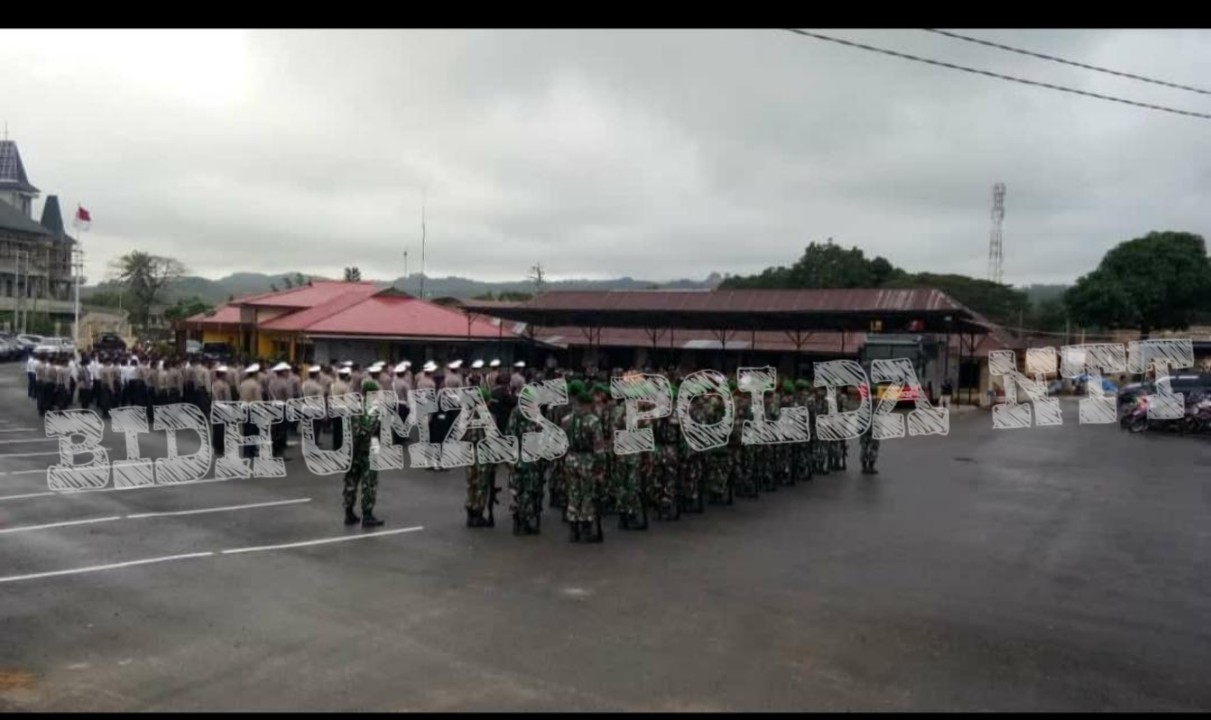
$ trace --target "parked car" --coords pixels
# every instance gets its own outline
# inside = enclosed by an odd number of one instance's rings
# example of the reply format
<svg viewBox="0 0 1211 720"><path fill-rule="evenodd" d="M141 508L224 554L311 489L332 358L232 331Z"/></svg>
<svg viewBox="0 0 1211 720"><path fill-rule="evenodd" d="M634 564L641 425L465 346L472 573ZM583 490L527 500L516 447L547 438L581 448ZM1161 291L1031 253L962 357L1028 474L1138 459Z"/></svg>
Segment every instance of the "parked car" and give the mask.
<svg viewBox="0 0 1211 720"><path fill-rule="evenodd" d="M0 360L6 361L15 359L19 357L23 354L21 345L17 342L15 338L6 333L0 335Z"/></svg>
<svg viewBox="0 0 1211 720"><path fill-rule="evenodd" d="M200 351L202 360L213 360L216 362L229 362L233 356L233 352L230 344L222 342L208 342L202 344Z"/></svg>
<svg viewBox="0 0 1211 720"><path fill-rule="evenodd" d="M32 352L37 346L42 344L43 339L42 336L26 334L20 334L16 336L19 343L20 343L23 350L27 355Z"/></svg>
<svg viewBox="0 0 1211 720"><path fill-rule="evenodd" d="M101 335L93 344L93 350L97 352L106 352L110 351L125 352L127 348L127 344L119 335L111 333L107 333Z"/></svg>
<svg viewBox="0 0 1211 720"><path fill-rule="evenodd" d="M186 354L191 357L196 356L200 353L203 346L201 342L194 340L187 340L185 346Z"/></svg>

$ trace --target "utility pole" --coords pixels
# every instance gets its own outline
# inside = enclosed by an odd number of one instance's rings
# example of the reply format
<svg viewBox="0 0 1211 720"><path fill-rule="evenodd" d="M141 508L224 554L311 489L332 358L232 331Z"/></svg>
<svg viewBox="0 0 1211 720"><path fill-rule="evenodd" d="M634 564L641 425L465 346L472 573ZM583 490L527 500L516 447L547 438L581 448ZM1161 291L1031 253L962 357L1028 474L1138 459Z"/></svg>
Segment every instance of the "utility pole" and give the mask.
<svg viewBox="0 0 1211 720"><path fill-rule="evenodd" d="M74 251L77 260L73 263L74 281L74 308L73 341L77 349L80 347L80 295L79 295L81 279L83 271L84 250L78 246Z"/></svg>
<svg viewBox="0 0 1211 720"><path fill-rule="evenodd" d="M1003 262L1002 227L1004 216L1004 200L1006 189L1005 183L997 182L993 188L992 227L990 236L988 274L988 280L1000 284L1003 280Z"/></svg>

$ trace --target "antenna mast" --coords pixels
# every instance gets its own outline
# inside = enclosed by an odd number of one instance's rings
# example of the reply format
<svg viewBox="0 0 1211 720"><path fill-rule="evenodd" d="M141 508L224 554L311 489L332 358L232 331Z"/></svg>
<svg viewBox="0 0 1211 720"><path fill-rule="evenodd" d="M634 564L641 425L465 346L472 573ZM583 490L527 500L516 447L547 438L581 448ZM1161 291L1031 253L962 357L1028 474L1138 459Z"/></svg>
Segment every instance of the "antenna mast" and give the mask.
<svg viewBox="0 0 1211 720"><path fill-rule="evenodd" d="M999 182L993 186L993 202L991 215L992 223L989 248L988 279L999 284L1003 282L1003 256L1002 227L1004 216L1004 199L1006 191L1005 183Z"/></svg>

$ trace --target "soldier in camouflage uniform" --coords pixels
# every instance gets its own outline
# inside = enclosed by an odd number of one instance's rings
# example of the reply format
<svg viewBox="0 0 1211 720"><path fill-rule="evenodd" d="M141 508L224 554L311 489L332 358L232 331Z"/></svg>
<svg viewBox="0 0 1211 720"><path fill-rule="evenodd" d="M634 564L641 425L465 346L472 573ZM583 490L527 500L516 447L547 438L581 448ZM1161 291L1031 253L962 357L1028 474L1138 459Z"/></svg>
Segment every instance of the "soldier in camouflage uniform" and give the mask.
<svg viewBox="0 0 1211 720"><path fill-rule="evenodd" d="M759 472L755 467L756 447L742 444L742 430L744 421L753 419L750 396L737 390L735 394L736 412L735 422L729 444L732 459L731 470L733 492L737 497L754 498L758 497L758 488Z"/></svg>
<svg viewBox="0 0 1211 720"><path fill-rule="evenodd" d="M543 508L543 464L545 460L527 461L519 456L519 461L511 469L509 480L509 487L512 500L510 509L513 516L513 534L538 534L540 530L541 516ZM528 432L538 432L541 428L523 415L519 406L515 406L511 411L506 424L505 435L517 438L519 452L523 445L523 435ZM528 387L522 390L522 397L533 394L533 390Z"/></svg>
<svg viewBox="0 0 1211 720"><path fill-rule="evenodd" d="M731 482L731 472L732 450L730 446L731 434L729 432L729 444L708 451L705 485L711 504L732 504L734 493ZM708 402L708 420L711 424L722 422L726 411L724 403L718 397L712 396Z"/></svg>
<svg viewBox="0 0 1211 720"><path fill-rule="evenodd" d="M652 425L656 448L652 454L649 490L650 502L657 512L657 518L664 520L677 520L680 515L680 509L677 499L677 489L682 468L681 463L681 439L679 431L679 423L674 409L671 415L652 421Z"/></svg>
<svg viewBox="0 0 1211 720"><path fill-rule="evenodd" d="M830 470L841 471L845 469L848 446L845 439L830 441L828 448L828 465ZM838 389L834 395L837 413L846 411L846 402L843 390Z"/></svg>
<svg viewBox="0 0 1211 720"><path fill-rule="evenodd" d="M631 529L642 530L648 528L646 505L641 485L640 468L643 457L652 453L618 455L613 452L613 431L626 430L626 407L625 402L620 401L613 403L611 430L606 433L605 441L606 453L611 459L609 470L611 491L613 506L619 515L619 529Z"/></svg>
<svg viewBox="0 0 1211 720"><path fill-rule="evenodd" d="M779 469L778 464L779 444L764 444L759 446L758 456L758 466L760 470L759 483L760 489L766 492L776 491L779 483L778 479ZM763 397L763 401L766 421L770 423L776 423L779 417L779 405L777 389L775 389Z"/></svg>
<svg viewBox="0 0 1211 720"><path fill-rule="evenodd" d="M371 468L370 457L372 453L377 454L380 423L377 413L377 406L367 402L364 413L347 418L347 422L352 423L352 460L350 468L345 474L343 496L346 525L356 524L359 520L353 510L359 484L362 492L362 508L363 514L361 520L363 527L372 527L382 525L383 521L375 517L372 512L376 502L377 490L377 471ZM366 393L379 389L377 383L367 382L362 391Z"/></svg>
<svg viewBox="0 0 1211 720"><path fill-rule="evenodd" d="M467 514L466 526L474 528L481 527L494 527L494 505L499 503L496 497L498 490L496 486L496 463L479 462L478 443L486 438L486 431L482 428L471 428L464 434L464 440L475 446L473 462L465 468L467 488L465 506ZM480 388L487 395L487 388Z"/></svg>
<svg viewBox="0 0 1211 720"><path fill-rule="evenodd" d="M812 444L814 440L814 432L810 441L793 444L793 462L794 481L810 481L813 477ZM796 391L795 398L795 404L800 407L810 407L810 382L800 379L795 384ZM809 430L812 430L811 426L809 418Z"/></svg>
<svg viewBox="0 0 1211 720"><path fill-rule="evenodd" d="M795 473L794 466L797 443L784 443L776 446L776 476L777 484L781 486L795 485ZM779 404L779 417L784 409L793 405L794 384L788 380L784 382Z"/></svg>
<svg viewBox="0 0 1211 720"><path fill-rule="evenodd" d="M830 441L820 437L820 418L828 414L827 403L825 399L825 388L816 388L811 401L810 408L812 427L812 462L814 474L828 475L830 470L828 460L829 445Z"/></svg>
<svg viewBox="0 0 1211 720"><path fill-rule="evenodd" d="M616 482L618 478L615 467L618 459L612 451L613 441L613 430L616 426L615 415L618 405L612 401L608 388L599 382L594 382L590 387L590 393L593 399L593 411L599 419L604 438L606 451L598 458L599 470L603 479L604 485L598 508L603 516L608 516L617 512L616 499L617 493Z"/></svg>
<svg viewBox="0 0 1211 720"><path fill-rule="evenodd" d="M573 413L565 418L562 425L569 442L569 450L564 459L567 487L567 516L572 528L572 541L600 542L603 538L599 505L603 481L599 459L605 448L604 434L599 415L593 411L591 396L582 383L575 381L569 384L569 394L575 396L577 405Z"/></svg>
<svg viewBox="0 0 1211 720"><path fill-rule="evenodd" d="M689 445L683 434L680 444L682 448L682 470L680 474L681 483L678 492L678 501L681 512L694 513L701 513L704 509L702 490L708 457L706 453L693 450ZM706 403L703 396L698 396L692 400L690 408L690 417L699 424L708 424Z"/></svg>
<svg viewBox="0 0 1211 720"><path fill-rule="evenodd" d="M555 460L541 460L538 465L541 481L549 487L549 507L563 510L567 505L566 488L566 474L564 470L564 460L562 457ZM561 426L569 406L565 405L550 405L544 406L543 411L544 416L557 426ZM569 397L570 402L575 402L575 398Z"/></svg>
<svg viewBox="0 0 1211 720"><path fill-rule="evenodd" d="M874 437L874 423L872 422L863 433L860 437L860 458L862 465L862 474L877 474L875 467L878 458L880 441Z"/></svg>

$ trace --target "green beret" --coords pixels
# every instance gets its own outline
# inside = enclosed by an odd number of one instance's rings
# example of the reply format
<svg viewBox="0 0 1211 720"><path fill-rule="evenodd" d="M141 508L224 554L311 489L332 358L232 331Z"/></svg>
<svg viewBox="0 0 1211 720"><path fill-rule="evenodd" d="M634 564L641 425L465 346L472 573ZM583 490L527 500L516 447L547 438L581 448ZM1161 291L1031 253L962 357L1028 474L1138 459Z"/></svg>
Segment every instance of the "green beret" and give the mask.
<svg viewBox="0 0 1211 720"><path fill-rule="evenodd" d="M567 392L570 397L578 397L586 392L585 383L581 380L577 379L567 383Z"/></svg>
<svg viewBox="0 0 1211 720"><path fill-rule="evenodd" d="M795 382L795 387L800 390L810 390L812 386L811 382L805 379L800 379Z"/></svg>
<svg viewBox="0 0 1211 720"><path fill-rule="evenodd" d="M491 398L491 393L488 387L484 386L480 386L481 395L485 401L489 401Z"/></svg>
<svg viewBox="0 0 1211 720"><path fill-rule="evenodd" d="M609 389L604 385L599 383L595 383L592 387L591 394L604 394L608 396L610 395Z"/></svg>
<svg viewBox="0 0 1211 720"><path fill-rule="evenodd" d="M783 384L782 389L783 393L788 394L793 394L795 390L794 383L790 380L785 380Z"/></svg>

